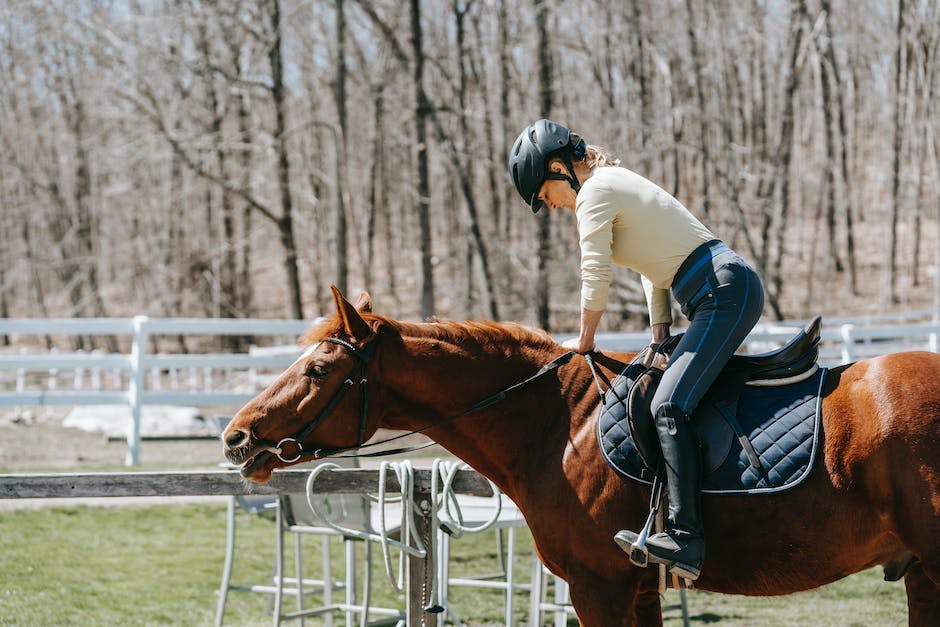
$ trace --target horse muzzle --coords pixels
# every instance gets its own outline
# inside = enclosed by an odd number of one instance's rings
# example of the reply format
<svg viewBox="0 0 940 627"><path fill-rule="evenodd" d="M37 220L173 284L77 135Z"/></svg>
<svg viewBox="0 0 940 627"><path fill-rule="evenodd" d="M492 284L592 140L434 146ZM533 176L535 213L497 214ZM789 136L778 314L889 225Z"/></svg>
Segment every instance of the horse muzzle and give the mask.
<svg viewBox="0 0 940 627"><path fill-rule="evenodd" d="M266 443L254 444L254 439L249 431L244 429L230 429L223 433L222 438L224 455L229 462L240 467L240 472L243 477L250 479L269 464L280 452L278 448Z"/></svg>

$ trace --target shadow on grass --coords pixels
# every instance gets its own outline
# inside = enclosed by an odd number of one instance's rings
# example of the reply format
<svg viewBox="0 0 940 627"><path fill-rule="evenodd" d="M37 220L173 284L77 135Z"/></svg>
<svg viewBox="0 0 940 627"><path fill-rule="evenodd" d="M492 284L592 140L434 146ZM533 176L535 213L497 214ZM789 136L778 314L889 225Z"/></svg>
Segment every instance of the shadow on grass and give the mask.
<svg viewBox="0 0 940 627"><path fill-rule="evenodd" d="M720 621L731 619L738 619L743 618L743 616L737 615L720 615L712 613L702 613L695 615L690 615L689 619L691 623L701 623L708 624L722 622Z"/></svg>

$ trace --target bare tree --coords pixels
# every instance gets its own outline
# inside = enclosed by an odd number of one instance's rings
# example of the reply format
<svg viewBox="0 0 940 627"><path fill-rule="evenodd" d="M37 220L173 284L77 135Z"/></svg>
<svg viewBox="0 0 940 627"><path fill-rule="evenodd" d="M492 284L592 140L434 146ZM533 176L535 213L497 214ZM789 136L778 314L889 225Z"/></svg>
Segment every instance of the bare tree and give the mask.
<svg viewBox="0 0 940 627"><path fill-rule="evenodd" d="M704 87L704 79L701 65L702 61L697 35L695 27L697 22L693 7L693 0L685 0L687 19L687 27L695 87L697 107L699 117L701 178L702 190L702 213L707 216L710 211L710 157L708 135L707 110Z"/></svg>
<svg viewBox="0 0 940 627"><path fill-rule="evenodd" d="M417 185L415 203L415 209L418 217L420 230L421 272L421 314L424 319L433 315L435 304L430 215L430 198L431 194L429 173L427 125L431 106L423 88L425 60L423 46L423 36L421 20L421 0L410 0L410 20L413 63L415 139L415 160L417 167Z"/></svg>
<svg viewBox="0 0 940 627"><path fill-rule="evenodd" d="M577 325L570 296L579 284L572 214L545 212L534 219L516 196L505 170L514 133L540 115L567 122L703 212L711 225L754 263L766 283L769 309L777 316L873 310L884 286L857 278L882 268L900 308L924 307L924 247L933 236L938 182L936 86L940 11L935 2L906 3L896 16L894 0L791 0L782 12L774 3L688 0L568 3L455 0L449 3L343 0L130 3L121 11L103 10L101 3L24 0L0 6L0 180L4 201L0 315L299 315L327 304L326 284L364 285L397 315L503 316L560 330ZM607 325L635 326L643 297L624 272L615 276ZM834 296L808 301L810 278L815 292ZM818 238L819 256L809 255L813 234ZM883 150L892 132L896 150Z"/></svg>
<svg viewBox="0 0 940 627"><path fill-rule="evenodd" d="M334 92L339 126L339 136L336 140L336 179L333 183L337 191L335 195L336 203L335 211L336 265L335 284L344 294L347 290L348 272L347 221L344 195L342 190L347 151L348 119L346 96L346 25L344 0L335 0L336 22L336 71Z"/></svg>
<svg viewBox="0 0 940 627"><path fill-rule="evenodd" d="M555 79L549 31L550 6L548 0L535 0L537 37L539 110L542 117L552 117L554 96L553 85ZM547 330L551 329L550 303L551 299L549 264L552 249L551 240L551 224L548 210L542 210L538 216L538 270L535 285L536 316L539 326Z"/></svg>
<svg viewBox="0 0 940 627"><path fill-rule="evenodd" d="M896 29L897 43L895 55L894 96L894 131L891 200L891 212L888 227L888 247L886 263L886 284L885 296L892 303L899 302L897 286L897 254L898 224L900 208L901 166L903 134L902 125L902 107L905 101L902 93L905 44L904 0L898 0Z"/></svg>
<svg viewBox="0 0 940 627"><path fill-rule="evenodd" d="M837 112L836 119L838 123L838 135L828 140L834 149L838 148L838 160L843 184L846 191L844 201L844 215L846 238L846 256L849 273L849 287L853 295L858 293L856 253L855 248L854 216L855 210L853 196L850 192L853 183L850 174L848 151L850 143L847 131L845 97L843 91L843 85L833 43L832 12L830 0L821 0L821 9L825 15L825 38L823 70L823 84L831 82L835 95L835 103Z"/></svg>

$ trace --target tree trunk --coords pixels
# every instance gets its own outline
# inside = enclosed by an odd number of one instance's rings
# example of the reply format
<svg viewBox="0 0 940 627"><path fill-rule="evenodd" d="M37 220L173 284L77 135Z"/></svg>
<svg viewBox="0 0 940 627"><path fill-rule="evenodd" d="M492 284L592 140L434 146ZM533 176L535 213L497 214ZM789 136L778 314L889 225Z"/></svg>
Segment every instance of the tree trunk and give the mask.
<svg viewBox="0 0 940 627"><path fill-rule="evenodd" d="M286 95L282 54L282 32L280 0L270 0L270 16L273 38L268 53L272 74L270 87L275 113L275 125L274 140L277 157L277 179L282 211L277 223L284 252L284 266L287 283L287 315L291 318L299 319L303 318L302 297L293 227L290 166L286 134Z"/></svg>
<svg viewBox="0 0 940 627"><path fill-rule="evenodd" d="M803 26L806 22L807 12L805 0L792 0L791 19L791 44L788 68L789 72L783 96L784 100L780 140L777 152L778 158L775 170L775 178L780 181L780 196L779 219L775 227L776 243L773 249L775 253L774 261L767 266L773 270L771 291L778 307L782 299L783 281L783 260L785 256L785 245L790 207L790 168L792 157L794 130L794 104L802 72L801 52L803 37ZM782 311L777 310L778 319L782 319Z"/></svg>
<svg viewBox="0 0 940 627"><path fill-rule="evenodd" d="M380 207L382 208L381 215L384 222L384 231L388 236L390 232L387 202L384 193L386 184L385 175L384 140L384 85L380 83L373 87L373 118L372 122L373 134L371 149L372 159L370 170L368 200L368 220L363 265L363 278L365 289L370 292L372 288L376 233L379 227ZM390 256L386 261L388 288L394 292L394 266ZM386 253L391 253L391 242L386 242Z"/></svg>
<svg viewBox="0 0 940 627"><path fill-rule="evenodd" d="M236 274L234 220L234 194L229 190L222 189L220 197L221 219L221 238L211 236L217 230L211 215L207 219L207 225L210 242L220 242L215 246L220 248L221 259L216 255L212 255L212 272L217 291L213 314L227 318L236 317ZM204 76L204 81L211 119L210 126L210 136L215 146L215 158L219 178L228 179L227 153L223 127L226 108L220 99L214 76L207 72ZM199 26L199 45L204 64L208 67L214 62L210 48L210 40L204 20ZM240 339L231 336L228 340L228 348L237 348ZM207 188L206 211L211 209L211 193ZM233 60L237 65L237 57Z"/></svg>
<svg viewBox="0 0 940 627"><path fill-rule="evenodd" d="M849 286L852 295L856 295L858 291L857 284L857 269L855 249L854 216L855 212L853 188L853 183L850 173L848 153L850 139L847 131L845 98L837 60L834 50L830 0L821 0L821 7L825 15L826 34L827 44L824 51L824 67L829 69L836 96L838 132L836 144L840 147L838 159L845 193L843 198L846 235L846 260L849 272Z"/></svg>
<svg viewBox="0 0 940 627"><path fill-rule="evenodd" d="M455 142L452 138L447 142L451 147L452 161L458 176L468 215L470 229L476 253L480 261L483 277L483 290L489 306L489 317L494 320L499 320L499 310L494 291L494 285L489 256L481 229L479 214L472 182L474 178L474 161L466 156L471 151L466 144L463 151L464 155L462 159ZM472 136L466 114L467 108L467 88L468 84L466 66L464 61L465 27L465 19L468 8L465 4L462 8L459 0L455 0L453 8L455 19L455 29L458 58L458 112L459 131L465 142L469 142ZM442 143L446 142L443 128L435 116L435 124ZM468 280L472 278L471 266L467 266Z"/></svg>
<svg viewBox="0 0 940 627"><path fill-rule="evenodd" d="M411 0L411 33L413 57L413 69L415 117L415 157L417 169L417 193L415 205L419 223L421 294L421 317L426 319L434 315L435 303L430 215L430 183L427 138L427 124L430 111L430 106L423 88L424 60L421 18L421 0Z"/></svg>
<svg viewBox="0 0 940 627"><path fill-rule="evenodd" d="M838 246L836 234L836 171L838 164L836 153L836 141L834 123L832 112L833 107L830 71L825 50L821 50L820 68L821 100L821 105L823 112L826 150L825 179L826 195L825 202L825 222L829 254L834 265L836 271L841 273L844 269L842 261L838 251ZM831 48L831 41L826 45Z"/></svg>
<svg viewBox="0 0 940 627"><path fill-rule="evenodd" d="M639 125L641 137L642 152L640 161L644 174L649 175L650 165L650 151L649 142L650 130L649 126L654 118L651 112L652 107L650 90L647 83L646 69L646 54L645 35L643 25L642 13L640 9L639 0L631 0L631 4L633 23L631 30L635 35L636 54L633 65L633 73L639 87L641 108Z"/></svg>
<svg viewBox="0 0 940 627"><path fill-rule="evenodd" d="M687 26L696 92L701 145L700 150L701 175L702 179L702 214L708 217L710 209L710 163L711 159L709 151L708 132L708 117L706 113L707 108L704 91L704 80L702 71L698 40L695 28L697 23L693 8L693 0L685 0L687 17Z"/></svg>
<svg viewBox="0 0 940 627"><path fill-rule="evenodd" d="M718 86L720 101L718 108L722 134L725 165L724 180L730 206L746 244L748 252L753 260L762 279L766 283L767 273L761 248L752 236L750 224L741 202L739 189L737 182L739 174L738 157L735 151L735 142L731 114L733 110L731 103L730 85L723 81ZM723 42L719 46L720 55L719 58L723 66L733 62L739 53L735 50L729 50L727 43ZM767 305L780 317L779 306L773 294L767 293ZM761 114L755 113L755 134L761 134L760 128L765 122ZM759 108L756 102L754 108ZM724 69L721 74L726 75Z"/></svg>
<svg viewBox="0 0 940 627"><path fill-rule="evenodd" d="M74 166L74 205L75 209L74 236L74 249L78 260L69 263L75 263L75 288L72 292L73 298L82 293L79 283L84 280L91 302L91 315L98 317L107 317L107 311L102 296L98 279L98 256L94 238L95 231L92 210L92 188L91 159L87 147L88 123L84 99L74 82L74 77L70 75L64 81L70 92L71 106L67 113L75 143ZM110 352L117 352L118 348L116 336L109 335L104 338ZM79 305L79 315L86 315L85 303ZM93 338L88 337L86 341L90 349L94 346Z"/></svg>
<svg viewBox="0 0 940 627"><path fill-rule="evenodd" d="M335 148L335 195L335 229L336 249L335 284L342 293L346 294L348 283L348 234L343 182L346 160L346 145L348 132L347 123L345 38L346 33L344 0L335 0L336 12L336 42L337 48L336 59L335 96L339 128L339 137L334 132Z"/></svg>
<svg viewBox="0 0 940 627"><path fill-rule="evenodd" d="M550 310L550 274L549 269L552 247L551 234L550 211L544 207L537 216L538 230L537 274L535 288L536 317L538 325L546 331L551 331ZM541 116L548 117L552 116L553 100L553 68L551 52L552 43L548 28L550 9L549 0L535 0L536 19L538 43L537 47L539 87L539 107Z"/></svg>
<svg viewBox="0 0 940 627"><path fill-rule="evenodd" d="M914 260L913 277L915 286L919 284L919 244L922 237L930 241L929 231L920 228L923 216L929 216L927 208L937 203L937 179L933 179L934 191L932 197L929 189L931 180L928 170L928 165L936 156L932 154L931 147L936 117L932 117L935 98L935 88L940 62L940 9L935 7L932 22L934 30L929 32L925 26L919 34L918 48L922 70L919 74L923 83L920 101L922 109L921 130L917 134L920 144L920 155L918 162L917 197L915 204L917 215L917 226L914 230L918 252ZM940 258L934 258L935 285L940 277ZM929 20L922 18L925 23Z"/></svg>
<svg viewBox="0 0 940 627"><path fill-rule="evenodd" d="M508 0L499 0L497 17L498 23L497 29L500 79L498 88L499 98L499 118L500 148L501 158L500 165L504 167L511 148L510 142L514 140L508 127L510 118L509 87L512 83L511 68L511 43L509 33L509 18L507 8ZM503 196L506 211L502 216L502 220L497 219L497 223L505 241L511 242L511 231L513 208L518 203L511 186L506 185L504 188L509 197Z"/></svg>
<svg viewBox="0 0 940 627"><path fill-rule="evenodd" d="M902 116L903 96L902 96L904 52L904 0L898 0L898 12L896 33L897 37L897 44L895 60L894 129L891 201L891 209L889 223L887 260L886 295L890 303L899 303L897 288L897 254L898 224L900 205L900 181L901 155L903 139Z"/></svg>

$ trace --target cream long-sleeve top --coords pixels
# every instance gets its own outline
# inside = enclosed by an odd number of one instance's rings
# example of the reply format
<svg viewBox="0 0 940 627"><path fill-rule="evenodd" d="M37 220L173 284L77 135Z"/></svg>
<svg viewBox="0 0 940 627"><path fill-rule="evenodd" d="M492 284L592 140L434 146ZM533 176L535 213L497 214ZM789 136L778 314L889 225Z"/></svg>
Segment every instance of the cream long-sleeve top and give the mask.
<svg viewBox="0 0 940 627"><path fill-rule="evenodd" d="M677 271L692 250L716 237L673 196L646 178L622 167L606 166L594 170L577 194L576 210L581 252L581 307L593 311L603 311L607 303L613 263L633 269L641 275L650 315L650 324L672 322L670 288Z"/></svg>

